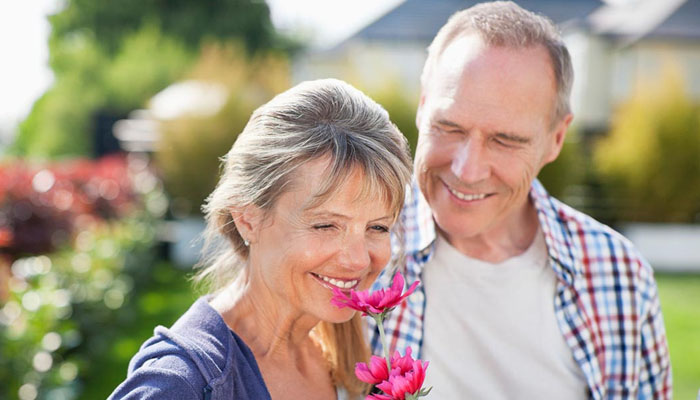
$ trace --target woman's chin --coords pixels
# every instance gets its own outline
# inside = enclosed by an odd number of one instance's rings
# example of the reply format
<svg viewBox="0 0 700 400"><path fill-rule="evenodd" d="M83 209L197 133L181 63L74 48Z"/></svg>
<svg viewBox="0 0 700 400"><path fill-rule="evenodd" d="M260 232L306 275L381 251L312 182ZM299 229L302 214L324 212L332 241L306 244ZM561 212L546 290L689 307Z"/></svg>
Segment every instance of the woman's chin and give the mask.
<svg viewBox="0 0 700 400"><path fill-rule="evenodd" d="M322 320L329 323L335 323L337 324L346 322L350 320L355 315L356 311L349 309L337 309L332 313L327 314L327 318Z"/></svg>

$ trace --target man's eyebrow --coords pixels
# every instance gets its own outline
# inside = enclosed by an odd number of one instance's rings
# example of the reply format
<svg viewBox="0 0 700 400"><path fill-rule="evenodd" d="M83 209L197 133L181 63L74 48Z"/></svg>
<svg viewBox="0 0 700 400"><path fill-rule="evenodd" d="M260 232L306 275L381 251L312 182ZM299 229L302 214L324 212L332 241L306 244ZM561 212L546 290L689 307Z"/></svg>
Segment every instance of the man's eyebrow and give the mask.
<svg viewBox="0 0 700 400"><path fill-rule="evenodd" d="M507 141L512 142L523 144L527 144L531 142L531 139L526 137L511 133L503 132L498 132L494 135L499 138ZM465 129L460 125L454 122L444 119L440 119L435 122L436 124L457 129L461 131L465 131Z"/></svg>
<svg viewBox="0 0 700 400"><path fill-rule="evenodd" d="M442 119L438 119L440 120L435 121L436 124L448 127L459 129L459 130L464 131L464 128L458 124L454 122L448 120Z"/></svg>
<svg viewBox="0 0 700 400"><path fill-rule="evenodd" d="M531 142L531 139L526 137L521 136L516 134L502 132L498 132L494 135L501 139L522 144L527 144Z"/></svg>

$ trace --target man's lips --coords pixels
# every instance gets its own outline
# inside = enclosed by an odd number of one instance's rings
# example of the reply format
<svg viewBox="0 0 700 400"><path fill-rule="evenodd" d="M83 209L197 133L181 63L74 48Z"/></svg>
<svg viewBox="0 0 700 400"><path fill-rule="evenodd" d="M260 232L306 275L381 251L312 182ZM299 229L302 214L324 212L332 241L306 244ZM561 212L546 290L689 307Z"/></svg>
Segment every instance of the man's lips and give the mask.
<svg viewBox="0 0 700 400"><path fill-rule="evenodd" d="M453 188L449 184L443 183L448 191L457 198L463 201L468 201L470 202L475 201L482 200L492 195L492 193L463 193Z"/></svg>

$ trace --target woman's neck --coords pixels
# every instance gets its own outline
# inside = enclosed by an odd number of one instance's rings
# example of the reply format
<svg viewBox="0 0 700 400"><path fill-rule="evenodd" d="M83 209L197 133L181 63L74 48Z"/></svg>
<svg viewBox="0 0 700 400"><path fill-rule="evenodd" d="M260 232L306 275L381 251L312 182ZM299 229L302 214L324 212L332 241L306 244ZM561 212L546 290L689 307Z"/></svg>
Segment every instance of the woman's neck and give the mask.
<svg viewBox="0 0 700 400"><path fill-rule="evenodd" d="M210 301L211 306L217 310L227 324L251 349L259 362L263 362L268 359L280 362L287 361L296 363L303 362L304 355L309 349L316 346L310 336L310 332L319 323L318 319L291 308L286 302L279 300L264 290L256 290L253 283L247 282L242 278L234 282L223 290Z"/></svg>
<svg viewBox="0 0 700 400"><path fill-rule="evenodd" d="M242 277L222 291L210 301L210 305L219 312L228 326L251 348L269 391L273 399L304 398L311 400L335 398L335 388L330 375L330 367L324 357L319 343L312 339L311 331L319 323L318 319L292 309L286 301L278 300L266 290L257 288Z"/></svg>

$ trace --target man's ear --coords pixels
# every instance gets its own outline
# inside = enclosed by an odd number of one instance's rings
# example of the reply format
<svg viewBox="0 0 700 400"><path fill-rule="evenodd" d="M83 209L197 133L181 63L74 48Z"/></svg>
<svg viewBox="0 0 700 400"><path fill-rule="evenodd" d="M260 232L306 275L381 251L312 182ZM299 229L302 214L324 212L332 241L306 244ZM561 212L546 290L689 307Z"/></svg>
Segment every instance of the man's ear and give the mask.
<svg viewBox="0 0 700 400"><path fill-rule="evenodd" d="M552 137L548 139L550 147L549 151L544 160L545 164L547 164L555 160L559 155L563 146L564 141L569 127L573 119L573 114L569 113L563 118L557 124L554 129L551 133Z"/></svg>
<svg viewBox="0 0 700 400"><path fill-rule="evenodd" d="M262 223L262 219L263 213L261 209L253 205L249 205L238 209L232 209L230 213L234 223L239 233L243 239L253 244L257 239Z"/></svg>

